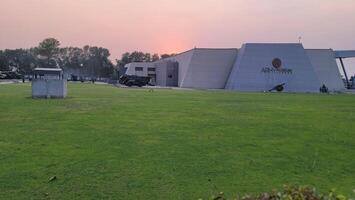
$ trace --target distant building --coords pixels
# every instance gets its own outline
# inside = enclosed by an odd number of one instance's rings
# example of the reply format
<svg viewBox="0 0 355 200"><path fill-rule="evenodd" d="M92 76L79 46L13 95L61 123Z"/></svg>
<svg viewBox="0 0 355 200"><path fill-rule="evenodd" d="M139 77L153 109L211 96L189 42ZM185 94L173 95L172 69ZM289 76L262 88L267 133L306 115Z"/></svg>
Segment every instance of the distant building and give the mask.
<svg viewBox="0 0 355 200"><path fill-rule="evenodd" d="M65 78L64 80L64 77L62 69L54 68L36 68L34 71L34 76L32 82L32 97L35 98L65 98L67 94L67 82Z"/></svg>
<svg viewBox="0 0 355 200"><path fill-rule="evenodd" d="M195 48L172 57L149 63L131 63L126 65L126 74L151 77L152 83L161 86L167 86L187 88L208 89L222 89L242 91L267 91L279 84L284 84L285 91L290 92L318 92L320 87L324 84L330 91L341 91L345 89L336 61L337 58L342 59L342 58L355 57L355 51L334 51L331 49L304 49L302 44L259 44L249 43L244 45L239 49L235 48L225 49L217 49Z"/></svg>

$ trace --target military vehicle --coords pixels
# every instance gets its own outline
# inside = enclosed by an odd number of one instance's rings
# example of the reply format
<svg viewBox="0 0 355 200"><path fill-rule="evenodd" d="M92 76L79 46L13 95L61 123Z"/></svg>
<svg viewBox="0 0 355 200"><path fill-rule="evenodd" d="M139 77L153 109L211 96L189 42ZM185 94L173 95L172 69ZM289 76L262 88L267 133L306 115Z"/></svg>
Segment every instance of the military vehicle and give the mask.
<svg viewBox="0 0 355 200"><path fill-rule="evenodd" d="M22 79L23 77L24 76L18 73L19 72L7 71L0 71L0 79Z"/></svg>
<svg viewBox="0 0 355 200"><path fill-rule="evenodd" d="M284 90L284 85L287 83L284 83L277 85L268 91L270 92L274 91L281 92Z"/></svg>
<svg viewBox="0 0 355 200"><path fill-rule="evenodd" d="M133 75L125 75L127 74L120 76L119 82L120 84L128 86L128 87L135 86L141 87L147 85L149 83L150 79L150 77L139 76Z"/></svg>

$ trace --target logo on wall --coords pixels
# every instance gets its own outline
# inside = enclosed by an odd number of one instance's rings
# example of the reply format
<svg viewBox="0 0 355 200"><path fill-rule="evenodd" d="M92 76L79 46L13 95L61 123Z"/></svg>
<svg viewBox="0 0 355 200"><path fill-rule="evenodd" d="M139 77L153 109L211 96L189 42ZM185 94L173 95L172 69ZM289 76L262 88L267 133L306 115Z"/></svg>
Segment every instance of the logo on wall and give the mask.
<svg viewBox="0 0 355 200"><path fill-rule="evenodd" d="M277 58L275 58L274 60L273 58L272 64L274 68L279 69L281 68L282 64L282 63L281 59Z"/></svg>
<svg viewBox="0 0 355 200"><path fill-rule="evenodd" d="M261 72L264 73L272 73L287 74L291 74L293 73L292 69L283 68L282 66L282 62L280 58L274 58L271 63L273 67L266 67L262 68Z"/></svg>

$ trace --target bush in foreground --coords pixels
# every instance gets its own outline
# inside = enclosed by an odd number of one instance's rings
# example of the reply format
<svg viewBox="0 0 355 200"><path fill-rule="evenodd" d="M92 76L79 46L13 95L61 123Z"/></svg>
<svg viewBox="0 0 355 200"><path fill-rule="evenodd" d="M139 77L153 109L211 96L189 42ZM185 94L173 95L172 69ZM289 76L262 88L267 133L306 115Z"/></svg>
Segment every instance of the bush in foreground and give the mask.
<svg viewBox="0 0 355 200"><path fill-rule="evenodd" d="M279 191L275 190L271 192L262 193L262 194L254 196L255 195L245 195L241 197L238 196L233 199L237 200L355 200L355 199L346 197L345 195L340 194L336 193L335 189L330 190L327 194L318 193L315 188L313 188L305 186L284 186L283 190ZM210 198L212 200L227 200L228 198L224 196L224 195L223 191L217 195Z"/></svg>

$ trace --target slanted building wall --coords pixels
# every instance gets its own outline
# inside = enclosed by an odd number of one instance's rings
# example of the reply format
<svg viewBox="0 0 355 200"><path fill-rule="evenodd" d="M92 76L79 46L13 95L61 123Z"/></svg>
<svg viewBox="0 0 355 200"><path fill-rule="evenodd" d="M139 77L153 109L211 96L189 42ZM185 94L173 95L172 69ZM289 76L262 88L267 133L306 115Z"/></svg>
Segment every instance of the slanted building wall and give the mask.
<svg viewBox="0 0 355 200"><path fill-rule="evenodd" d="M305 50L301 44L245 44L240 51L237 60L229 77L226 89L242 91L267 91L280 84L284 84L285 91L292 92L318 92L321 84L309 59Z"/></svg>
<svg viewBox="0 0 355 200"><path fill-rule="evenodd" d="M168 60L164 60L164 61L157 63L154 65L156 69L157 85L163 86L174 87L178 87L179 73L179 63L175 61Z"/></svg>
<svg viewBox="0 0 355 200"><path fill-rule="evenodd" d="M178 64L178 85L179 87L183 87L182 84L184 78L187 72L190 65L191 60L195 51L193 50L195 49L191 49L191 50L181 53L175 56L173 56L156 62L158 63L166 61L170 61L177 62Z"/></svg>
<svg viewBox="0 0 355 200"><path fill-rule="evenodd" d="M345 90L345 87L335 59L335 55L333 50L331 49L308 49L306 51L319 80L322 85L324 84L330 91L340 91Z"/></svg>
<svg viewBox="0 0 355 200"><path fill-rule="evenodd" d="M181 87L189 88L208 89L224 89L229 75L236 58L237 54L237 49L195 49L189 65L181 83Z"/></svg>

